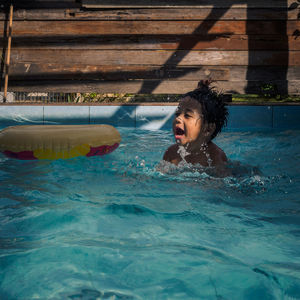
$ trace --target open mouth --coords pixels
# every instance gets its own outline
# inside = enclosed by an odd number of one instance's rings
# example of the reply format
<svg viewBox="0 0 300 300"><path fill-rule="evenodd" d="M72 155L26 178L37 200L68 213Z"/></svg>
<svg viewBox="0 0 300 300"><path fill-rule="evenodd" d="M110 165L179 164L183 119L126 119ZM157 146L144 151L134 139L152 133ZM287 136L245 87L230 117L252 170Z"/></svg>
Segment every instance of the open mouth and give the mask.
<svg viewBox="0 0 300 300"><path fill-rule="evenodd" d="M181 128L180 127L176 127L175 130L175 137L176 139L180 139L185 135L185 131Z"/></svg>

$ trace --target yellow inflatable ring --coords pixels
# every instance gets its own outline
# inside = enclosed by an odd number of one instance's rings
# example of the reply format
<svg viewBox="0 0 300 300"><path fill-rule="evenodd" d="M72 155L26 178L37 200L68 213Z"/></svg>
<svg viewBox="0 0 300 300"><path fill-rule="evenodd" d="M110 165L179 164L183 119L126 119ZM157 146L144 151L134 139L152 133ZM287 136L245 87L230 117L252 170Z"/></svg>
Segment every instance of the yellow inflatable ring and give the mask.
<svg viewBox="0 0 300 300"><path fill-rule="evenodd" d="M113 152L119 146L121 139L119 132L113 126L107 125L25 125L23 126L16 126L8 127L0 131L0 151L4 153L8 157L26 160L37 159L65 159L80 156L91 156L102 155Z"/></svg>

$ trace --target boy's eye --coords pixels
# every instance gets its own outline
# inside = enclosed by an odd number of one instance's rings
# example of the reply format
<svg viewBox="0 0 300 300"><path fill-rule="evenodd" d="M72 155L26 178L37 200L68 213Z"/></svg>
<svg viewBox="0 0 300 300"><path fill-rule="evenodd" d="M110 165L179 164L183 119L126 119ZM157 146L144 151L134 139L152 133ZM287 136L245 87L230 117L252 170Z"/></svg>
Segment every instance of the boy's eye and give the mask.
<svg viewBox="0 0 300 300"><path fill-rule="evenodd" d="M185 114L184 117L188 119L189 118L192 116L188 114Z"/></svg>

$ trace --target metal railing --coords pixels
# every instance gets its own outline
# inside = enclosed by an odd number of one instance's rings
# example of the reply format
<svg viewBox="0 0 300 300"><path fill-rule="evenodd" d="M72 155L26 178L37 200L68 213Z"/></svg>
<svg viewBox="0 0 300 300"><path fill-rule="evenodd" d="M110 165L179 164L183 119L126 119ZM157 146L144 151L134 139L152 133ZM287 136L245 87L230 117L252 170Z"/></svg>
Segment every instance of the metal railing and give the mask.
<svg viewBox="0 0 300 300"><path fill-rule="evenodd" d="M29 103L60 103L73 102L77 102L76 99L79 95L76 93L65 93L43 92L14 92L13 95L13 102L22 103L22 102Z"/></svg>

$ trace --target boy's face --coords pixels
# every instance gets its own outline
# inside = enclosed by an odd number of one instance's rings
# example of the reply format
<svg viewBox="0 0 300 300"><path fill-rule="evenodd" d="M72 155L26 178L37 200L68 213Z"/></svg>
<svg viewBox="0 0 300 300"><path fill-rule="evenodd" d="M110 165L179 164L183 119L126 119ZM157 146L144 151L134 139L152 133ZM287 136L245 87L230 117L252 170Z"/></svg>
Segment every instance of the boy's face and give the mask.
<svg viewBox="0 0 300 300"><path fill-rule="evenodd" d="M176 142L182 145L185 145L189 143L194 142L200 139L203 127L203 120L201 104L197 100L187 97L181 100L175 114L175 118L173 122L173 130Z"/></svg>

